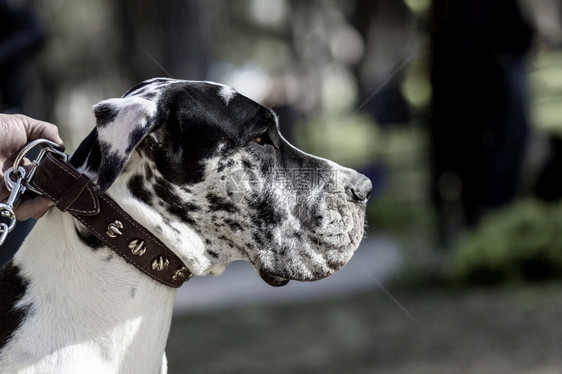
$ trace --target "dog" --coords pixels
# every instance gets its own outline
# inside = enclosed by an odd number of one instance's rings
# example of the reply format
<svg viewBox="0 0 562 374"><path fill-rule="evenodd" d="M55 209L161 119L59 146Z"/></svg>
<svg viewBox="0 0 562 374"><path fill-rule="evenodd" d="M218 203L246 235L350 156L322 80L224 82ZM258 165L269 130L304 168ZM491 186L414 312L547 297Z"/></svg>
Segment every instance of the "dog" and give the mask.
<svg viewBox="0 0 562 374"><path fill-rule="evenodd" d="M219 275L230 261L248 260L264 281L273 286L282 286L291 280L315 281L333 274L350 259L363 237L366 205L372 186L369 179L353 170L303 152L291 145L280 135L275 113L226 86L213 83L157 78L138 84L120 98L104 100L93 107L97 125L71 156L70 163L116 201L126 212L176 254L195 276ZM0 272L0 373L167 373L165 350L176 290L156 282L119 257L75 218L53 208L36 225L12 260Z"/></svg>

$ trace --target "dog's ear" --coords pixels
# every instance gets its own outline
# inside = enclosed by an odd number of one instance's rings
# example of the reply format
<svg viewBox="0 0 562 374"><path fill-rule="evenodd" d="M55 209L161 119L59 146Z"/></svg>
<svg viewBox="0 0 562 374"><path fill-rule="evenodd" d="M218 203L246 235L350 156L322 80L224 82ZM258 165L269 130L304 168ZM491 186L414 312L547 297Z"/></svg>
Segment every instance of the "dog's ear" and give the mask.
<svg viewBox="0 0 562 374"><path fill-rule="evenodd" d="M156 104L152 101L138 97L127 97L105 100L97 104L93 108L96 119L96 127L80 145L72 156L71 162L74 166L82 169L97 185L100 192L106 191L122 171L134 150L140 143L154 128L154 120L157 110Z"/></svg>

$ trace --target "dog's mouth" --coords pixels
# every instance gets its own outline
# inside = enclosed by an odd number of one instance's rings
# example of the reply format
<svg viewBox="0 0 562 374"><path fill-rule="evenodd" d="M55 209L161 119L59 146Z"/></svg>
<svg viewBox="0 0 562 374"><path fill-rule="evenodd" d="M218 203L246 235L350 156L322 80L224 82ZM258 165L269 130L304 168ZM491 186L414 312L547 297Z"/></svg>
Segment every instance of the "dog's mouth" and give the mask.
<svg viewBox="0 0 562 374"><path fill-rule="evenodd" d="M264 282L274 287L286 286L290 280L305 282L316 281L328 277L342 268L351 258L358 246L363 236L363 225L364 219L362 210L357 210L349 214L345 212L339 212L323 226L313 231L291 235L291 227L279 227L280 233L270 235L274 240L265 248L261 251L259 256L251 260L257 272Z"/></svg>
<svg viewBox="0 0 562 374"><path fill-rule="evenodd" d="M260 277L268 284L271 286L276 287L281 287L287 285L289 282L289 280L280 277L269 273L262 269L259 272Z"/></svg>
<svg viewBox="0 0 562 374"><path fill-rule="evenodd" d="M323 260L309 261L313 257L306 255L304 257L310 257L307 261L302 259L297 263L288 259L279 258L276 262L276 266L265 266L262 264L253 264L262 280L272 287L281 287L286 285L292 280L300 282L311 282L326 278L339 270L349 261L355 250L355 246L350 246L345 250L334 250L325 252L322 256ZM313 251L317 252L318 248Z"/></svg>

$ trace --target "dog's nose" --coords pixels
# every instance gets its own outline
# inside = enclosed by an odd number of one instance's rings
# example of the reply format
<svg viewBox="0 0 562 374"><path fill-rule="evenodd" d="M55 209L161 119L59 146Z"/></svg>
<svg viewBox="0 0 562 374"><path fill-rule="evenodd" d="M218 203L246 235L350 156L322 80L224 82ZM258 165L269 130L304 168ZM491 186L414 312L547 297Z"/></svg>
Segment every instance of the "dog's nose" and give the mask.
<svg viewBox="0 0 562 374"><path fill-rule="evenodd" d="M351 195L356 202L366 202L371 194L372 188L372 184L371 180L367 177L361 174L354 178L348 188Z"/></svg>

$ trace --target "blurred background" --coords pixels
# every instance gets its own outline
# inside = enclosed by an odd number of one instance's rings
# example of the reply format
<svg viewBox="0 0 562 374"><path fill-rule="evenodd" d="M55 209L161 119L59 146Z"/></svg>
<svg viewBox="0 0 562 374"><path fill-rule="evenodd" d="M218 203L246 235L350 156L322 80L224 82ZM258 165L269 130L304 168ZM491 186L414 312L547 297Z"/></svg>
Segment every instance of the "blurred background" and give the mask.
<svg viewBox="0 0 562 374"><path fill-rule="evenodd" d="M244 264L233 263L222 277L194 279L180 290L168 350L171 373L562 373L562 326L558 322L562 308L562 177L562 1L558 0L125 0L54 0L48 1L0 0L0 111L19 112L57 124L70 152L94 126L91 106L102 99L117 97L141 80L158 76L222 82L277 111L284 136L302 149L360 170L372 179L375 188L368 207L367 237L350 263L333 277L311 284L291 283L280 290L268 287Z"/></svg>

